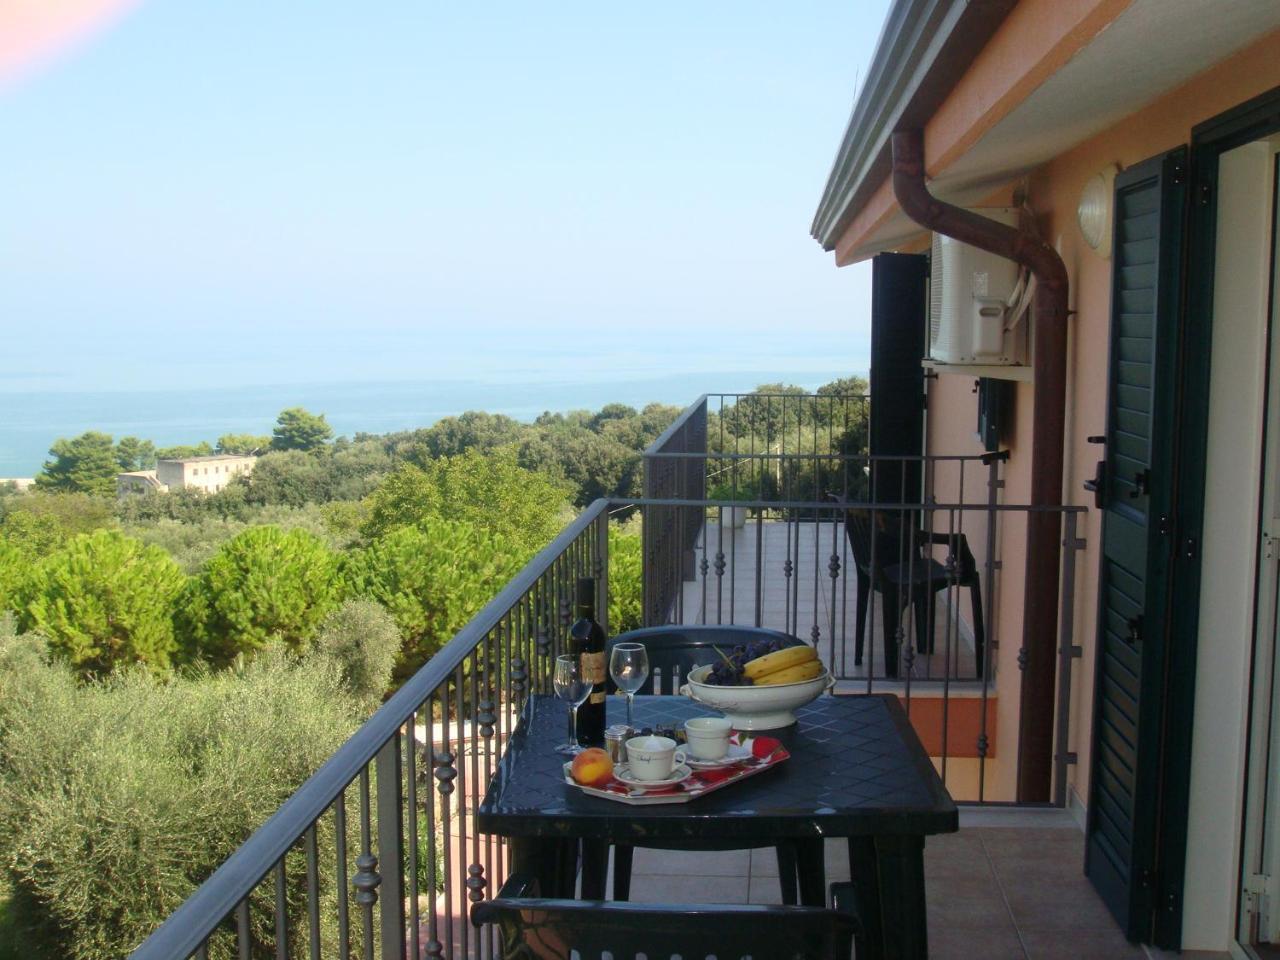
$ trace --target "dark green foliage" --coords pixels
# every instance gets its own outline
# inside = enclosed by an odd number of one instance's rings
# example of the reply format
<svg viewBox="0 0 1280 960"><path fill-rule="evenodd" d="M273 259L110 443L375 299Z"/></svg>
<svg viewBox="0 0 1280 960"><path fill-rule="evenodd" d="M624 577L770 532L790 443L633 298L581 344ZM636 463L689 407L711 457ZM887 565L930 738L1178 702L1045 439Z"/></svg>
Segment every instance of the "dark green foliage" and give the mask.
<svg viewBox="0 0 1280 960"><path fill-rule="evenodd" d="M178 445L156 449L156 459L183 459L202 456L208 456L214 453L213 447L206 441L202 441L196 444Z"/></svg>
<svg viewBox="0 0 1280 960"><path fill-rule="evenodd" d="M154 468L156 460L156 448L151 441L129 436L123 438L116 444L115 453L116 462L123 471L132 471L145 470Z"/></svg>
<svg viewBox="0 0 1280 960"><path fill-rule="evenodd" d="M240 519L251 511L246 499L245 489L236 479L219 491L210 493L191 488L162 493L126 496L116 501L113 508L116 517L127 526L168 520L186 523L198 523L209 518Z"/></svg>
<svg viewBox="0 0 1280 960"><path fill-rule="evenodd" d="M524 564L528 554L499 534L468 523L425 516L415 525L396 528L348 555L344 565L344 577L349 595L376 600L393 616L404 641L395 676L401 680L410 675L462 628Z"/></svg>
<svg viewBox="0 0 1280 960"><path fill-rule="evenodd" d="M528 427L507 416L476 411L468 411L457 417L445 417L426 431L420 431L417 441L427 457L434 458L458 455L473 449L485 452L516 442Z"/></svg>
<svg viewBox="0 0 1280 960"><path fill-rule="evenodd" d="M344 685L356 700L371 710L378 705L389 688L394 665L401 646L401 637L395 621L380 604L368 600L354 599L347 601L328 615L320 627L315 646L316 652L330 657L339 664Z"/></svg>
<svg viewBox="0 0 1280 960"><path fill-rule="evenodd" d="M123 664L140 663L155 673L167 671L176 648L173 627L173 604L185 581L182 571L163 550L142 543L111 529L76 537L38 564L21 590L29 598L19 612L21 626L47 636L51 650L82 673L101 674Z"/></svg>
<svg viewBox="0 0 1280 960"><path fill-rule="evenodd" d="M562 477L576 492L574 503L581 508L599 497L620 496L636 496L640 495L641 458L639 453L608 437L594 432L584 426L567 423L539 426L517 445L516 454L520 465L531 471Z"/></svg>
<svg viewBox="0 0 1280 960"><path fill-rule="evenodd" d="M322 447L332 439L333 431L323 414L313 414L301 407L294 407L282 411L279 415L272 436L271 445L274 450L291 450L310 451Z"/></svg>
<svg viewBox="0 0 1280 960"><path fill-rule="evenodd" d="M218 438L216 445L216 452L220 454L237 454L246 455L265 452L269 447L272 441L272 437L267 435L243 434L225 434Z"/></svg>
<svg viewBox="0 0 1280 960"><path fill-rule="evenodd" d="M56 440L49 451L51 459L45 462L42 472L35 478L36 486L42 490L85 493L108 496L115 493L115 477L120 470L111 435L90 431L73 438Z"/></svg>
<svg viewBox="0 0 1280 960"><path fill-rule="evenodd" d="M424 518L437 517L460 520L490 532L530 553L550 542L563 524L570 488L553 477L521 468L511 454L500 452L485 454L472 450L460 456L428 461L424 467L407 464L388 477L369 499L369 514L362 531L370 540L395 529L420 523Z"/></svg>
<svg viewBox="0 0 1280 960"><path fill-rule="evenodd" d="M141 670L125 670L100 683L82 684L67 667L48 659L37 637L17 637L0 625L0 845L14 890L15 926L40 928L49 943L51 955L72 960L119 960L156 927L351 734L365 714L343 688L339 667L325 656L294 663L276 651L241 670L158 682ZM252 922L256 956L272 955L268 883L253 896ZM332 875L322 875L323 956L336 956ZM306 931L300 907L304 872L299 855L289 863L292 928ZM335 851L331 817L318 829L322 862L333 864ZM229 960L228 941L219 937L211 946L212 957ZM298 936L292 956L305 957L305 938Z"/></svg>
<svg viewBox="0 0 1280 960"><path fill-rule="evenodd" d="M298 451L273 452L258 458L253 472L240 478L232 486L240 485L249 504L301 506L308 503L325 503L338 500L360 500L373 491L384 475L394 469L395 463L377 441L358 441L324 447L309 453Z"/></svg>
<svg viewBox="0 0 1280 960"><path fill-rule="evenodd" d="M31 561L47 555L73 537L113 525L111 499L83 493L32 492L0 501L0 538L16 548Z"/></svg>
<svg viewBox="0 0 1280 960"><path fill-rule="evenodd" d="M274 526L252 527L228 541L208 560L199 576L191 580L179 601L179 624L185 638L194 645L189 655L219 666L229 665L239 654L252 654L275 640L296 651L308 648L320 623L340 599L336 573L337 558L320 539L300 528L285 532Z"/></svg>

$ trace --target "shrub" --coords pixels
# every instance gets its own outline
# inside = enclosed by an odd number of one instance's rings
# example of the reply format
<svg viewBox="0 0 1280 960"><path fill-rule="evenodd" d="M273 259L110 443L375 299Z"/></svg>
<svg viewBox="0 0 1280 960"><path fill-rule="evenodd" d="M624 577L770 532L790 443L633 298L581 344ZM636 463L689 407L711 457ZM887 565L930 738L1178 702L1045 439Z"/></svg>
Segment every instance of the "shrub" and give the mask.
<svg viewBox="0 0 1280 960"><path fill-rule="evenodd" d="M190 583L180 602L179 622L194 644L189 653L216 665L229 665L239 654L255 652L274 639L297 651L311 643L319 624L338 601L337 558L316 535L297 529L285 532L274 525L250 528L222 545Z"/></svg>
<svg viewBox="0 0 1280 960"><path fill-rule="evenodd" d="M376 600L392 615L403 637L403 648L395 669L400 680L412 674L488 602L525 561L523 552L499 536L471 524L428 517L417 526L399 528L347 556L343 576L350 595Z"/></svg>
<svg viewBox="0 0 1280 960"><path fill-rule="evenodd" d="M30 572L29 562L20 550L4 539L0 539L0 615L9 612L17 611L22 602L21 598Z"/></svg>
<svg viewBox="0 0 1280 960"><path fill-rule="evenodd" d="M0 506L0 538L20 549L33 560L47 554L77 535L113 526L111 500L83 493L57 493L33 492L18 497L6 498Z"/></svg>
<svg viewBox="0 0 1280 960"><path fill-rule="evenodd" d="M0 846L24 926L50 932L53 955L80 960L119 960L156 927L351 734L361 713L342 687L338 666L323 656L294 663L277 650L241 670L161 682L136 669L121 671L102 682L80 684L66 667L42 656L37 640L0 631ZM273 896L268 882L251 899L255 956L269 954L272 937L266 906ZM332 875L323 870L324 956L335 956ZM301 908L304 869L290 858L290 901L294 931L306 930ZM335 850L331 821L322 819L318 832L322 862L332 864ZM215 938L209 954L221 960L230 956L226 940ZM305 956L305 936L297 936L293 956Z"/></svg>
<svg viewBox="0 0 1280 960"><path fill-rule="evenodd" d="M610 523L608 534L609 562L608 589L608 624L610 633L614 635L643 627L642 541L638 521L634 520L623 524Z"/></svg>
<svg viewBox="0 0 1280 960"><path fill-rule="evenodd" d="M167 670L176 647L173 625L174 603L185 581L182 571L164 551L109 529L76 537L36 566L24 589L29 599L21 613L21 624L48 636L51 649L79 670L92 673L105 672L123 663L140 663L155 671Z"/></svg>
<svg viewBox="0 0 1280 960"><path fill-rule="evenodd" d="M401 647L401 637L394 619L380 604L366 600L354 599L347 601L328 615L320 627L316 643L316 651L332 658L340 665L344 684L357 701L371 708L376 707L389 687L394 664Z"/></svg>

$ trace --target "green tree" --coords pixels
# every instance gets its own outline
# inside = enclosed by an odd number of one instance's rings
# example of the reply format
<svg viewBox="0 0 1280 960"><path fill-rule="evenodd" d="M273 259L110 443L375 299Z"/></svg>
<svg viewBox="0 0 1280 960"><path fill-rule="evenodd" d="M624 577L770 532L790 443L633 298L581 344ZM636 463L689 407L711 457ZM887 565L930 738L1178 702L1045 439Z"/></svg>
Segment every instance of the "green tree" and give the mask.
<svg viewBox="0 0 1280 960"><path fill-rule="evenodd" d="M27 581L30 575L30 564L28 558L15 546L0 537L0 617L10 612L16 612L22 604Z"/></svg>
<svg viewBox="0 0 1280 960"><path fill-rule="evenodd" d="M156 459L185 459L193 457L213 455L214 449L206 440L197 444L179 445L161 448L156 451Z"/></svg>
<svg viewBox="0 0 1280 960"><path fill-rule="evenodd" d="M277 450L292 450L311 451L324 446L333 436L333 431L323 414L313 414L301 407L284 409L279 415L272 435L271 448Z"/></svg>
<svg viewBox="0 0 1280 960"><path fill-rule="evenodd" d="M388 476L370 499L369 516L362 529L366 537L374 538L398 527L417 524L427 517L440 517L465 521L516 544L526 556L550 542L561 527L571 489L557 478L521 468L509 452L482 453L472 449L463 454L431 461L421 468L409 463Z"/></svg>
<svg viewBox="0 0 1280 960"><path fill-rule="evenodd" d="M201 574L190 581L182 599L179 623L194 644L193 655L218 665L229 665L239 653L254 653L274 639L294 650L302 649L311 642L321 621L338 602L337 558L317 536L301 529L284 531L274 526L253 527L227 541L205 564Z"/></svg>
<svg viewBox="0 0 1280 960"><path fill-rule="evenodd" d="M255 453L264 452L271 446L272 436L245 434L225 434L218 438L216 445L216 452L220 454L235 454L246 455Z"/></svg>
<svg viewBox="0 0 1280 960"><path fill-rule="evenodd" d="M140 542L112 529L78 536L36 566L25 591L30 598L20 616L23 627L47 636L51 649L83 673L106 673L119 664L140 663L155 671L167 670L176 647L173 625L174 602L186 580L179 568L163 550Z"/></svg>
<svg viewBox="0 0 1280 960"><path fill-rule="evenodd" d="M33 492L20 497L6 498L0 505L0 537L17 548L32 562L47 555L73 537L113 525L112 511L113 500L84 493L63 493Z"/></svg>
<svg viewBox="0 0 1280 960"><path fill-rule="evenodd" d="M362 549L349 553L344 564L344 579L349 595L376 600L393 616L404 643L395 673L400 680L411 675L493 598L494 593L516 573L522 564L522 551L499 534L469 523L427 516L416 525L394 529Z"/></svg>
<svg viewBox="0 0 1280 960"><path fill-rule="evenodd" d="M81 492L109 496L115 492L115 478L119 470L111 435L89 430L74 439L57 439L50 449L51 460L46 461L40 474L35 478L36 486L43 490Z"/></svg>
<svg viewBox="0 0 1280 960"><path fill-rule="evenodd" d="M116 445L115 450L115 458L121 469L125 471L133 471L150 469L155 466L156 456L156 448L150 440L142 440L133 436L122 437Z"/></svg>
<svg viewBox="0 0 1280 960"><path fill-rule="evenodd" d="M378 603L362 599L349 599L328 615L320 626L315 648L317 653L333 658L341 667L344 684L354 697L369 710L376 708L389 688L394 665L402 645L400 633L393 617Z"/></svg>
<svg viewBox="0 0 1280 960"><path fill-rule="evenodd" d="M443 418L423 433L419 439L429 457L457 456L473 448L485 452L516 441L527 428L508 416L477 411L468 411L459 416Z"/></svg>

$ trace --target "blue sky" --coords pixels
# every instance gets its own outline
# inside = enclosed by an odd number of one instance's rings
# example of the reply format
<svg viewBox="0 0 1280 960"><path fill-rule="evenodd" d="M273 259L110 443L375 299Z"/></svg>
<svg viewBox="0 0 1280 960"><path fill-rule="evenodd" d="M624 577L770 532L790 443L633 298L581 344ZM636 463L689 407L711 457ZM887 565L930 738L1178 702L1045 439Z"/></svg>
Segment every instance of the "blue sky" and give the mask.
<svg viewBox="0 0 1280 960"><path fill-rule="evenodd" d="M468 4L150 0L63 55L1 88L0 260L6 267L0 290L0 391L171 388L344 380L533 376L567 362L622 377L658 370L866 369L870 272L863 266L839 270L808 235L808 225L884 16L885 2L514 3Z"/></svg>

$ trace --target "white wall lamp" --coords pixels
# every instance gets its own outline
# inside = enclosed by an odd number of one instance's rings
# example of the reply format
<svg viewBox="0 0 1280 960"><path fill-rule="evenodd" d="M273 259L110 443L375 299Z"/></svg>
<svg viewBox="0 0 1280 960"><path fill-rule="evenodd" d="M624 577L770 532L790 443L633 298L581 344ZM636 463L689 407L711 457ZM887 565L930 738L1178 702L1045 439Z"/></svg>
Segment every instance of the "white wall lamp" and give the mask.
<svg viewBox="0 0 1280 960"><path fill-rule="evenodd" d="M1110 258L1112 250L1114 198L1114 180L1120 169L1116 164L1110 164L1087 181L1082 191L1077 210L1077 218L1083 238L1091 249L1104 259Z"/></svg>

